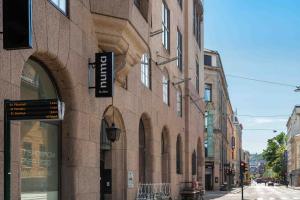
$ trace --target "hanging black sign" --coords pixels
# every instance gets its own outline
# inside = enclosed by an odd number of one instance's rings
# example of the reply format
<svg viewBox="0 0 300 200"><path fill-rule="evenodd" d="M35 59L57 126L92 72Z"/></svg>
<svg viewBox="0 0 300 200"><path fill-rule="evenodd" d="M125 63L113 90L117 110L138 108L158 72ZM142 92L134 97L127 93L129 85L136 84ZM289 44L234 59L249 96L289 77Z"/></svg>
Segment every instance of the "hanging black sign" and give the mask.
<svg viewBox="0 0 300 200"><path fill-rule="evenodd" d="M44 100L30 100L10 101L6 101L5 104L5 110L7 114L8 120L32 120L36 119L43 120L61 120L63 119L64 109L64 103L56 99L48 99Z"/></svg>
<svg viewBox="0 0 300 200"><path fill-rule="evenodd" d="M95 72L95 97L112 97L113 95L114 72L114 53L112 52L107 52L105 53L96 53Z"/></svg>
<svg viewBox="0 0 300 200"><path fill-rule="evenodd" d="M13 49L19 49L32 48L32 0L3 0L3 48L8 50Z"/></svg>

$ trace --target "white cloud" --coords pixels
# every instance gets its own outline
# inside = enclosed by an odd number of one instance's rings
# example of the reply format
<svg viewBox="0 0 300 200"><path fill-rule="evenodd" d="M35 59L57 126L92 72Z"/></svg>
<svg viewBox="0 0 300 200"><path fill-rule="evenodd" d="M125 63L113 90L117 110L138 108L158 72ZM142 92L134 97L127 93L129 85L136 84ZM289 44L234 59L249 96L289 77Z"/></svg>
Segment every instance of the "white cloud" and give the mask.
<svg viewBox="0 0 300 200"><path fill-rule="evenodd" d="M281 123L283 122L287 122L287 119L277 118L264 118L258 117L260 118L254 118L252 119L252 123L257 124L268 124L272 123L281 122Z"/></svg>

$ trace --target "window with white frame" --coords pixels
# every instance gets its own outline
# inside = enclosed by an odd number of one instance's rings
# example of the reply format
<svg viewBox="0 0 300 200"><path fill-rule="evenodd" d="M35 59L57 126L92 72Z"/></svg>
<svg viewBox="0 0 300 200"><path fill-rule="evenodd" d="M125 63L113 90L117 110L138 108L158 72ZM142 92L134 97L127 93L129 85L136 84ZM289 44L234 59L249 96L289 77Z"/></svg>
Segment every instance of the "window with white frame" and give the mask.
<svg viewBox="0 0 300 200"><path fill-rule="evenodd" d="M164 74L162 79L163 87L163 102L168 105L169 105L169 80L167 76L165 75Z"/></svg>
<svg viewBox="0 0 300 200"><path fill-rule="evenodd" d="M177 67L178 67L181 72L182 70L182 36L181 32L177 29Z"/></svg>
<svg viewBox="0 0 300 200"><path fill-rule="evenodd" d="M67 0L49 0L51 3L55 5L55 8L56 6L59 10L65 14L67 14Z"/></svg>
<svg viewBox="0 0 300 200"><path fill-rule="evenodd" d="M177 116L182 117L182 93L180 89L178 89L176 94L177 106Z"/></svg>
<svg viewBox="0 0 300 200"><path fill-rule="evenodd" d="M148 88L150 88L150 71L149 56L147 54L143 54L141 60L141 80L144 85Z"/></svg>
<svg viewBox="0 0 300 200"><path fill-rule="evenodd" d="M162 36L162 43L165 49L168 50L169 50L170 44L169 45L170 37L170 12L165 2L163 0L162 5Z"/></svg>

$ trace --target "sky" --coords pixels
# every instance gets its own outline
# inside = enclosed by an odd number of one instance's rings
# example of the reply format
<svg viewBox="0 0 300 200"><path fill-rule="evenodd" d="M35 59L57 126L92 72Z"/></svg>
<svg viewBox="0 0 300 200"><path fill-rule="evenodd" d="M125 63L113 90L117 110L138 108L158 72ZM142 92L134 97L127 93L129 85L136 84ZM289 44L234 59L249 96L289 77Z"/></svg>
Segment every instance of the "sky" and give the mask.
<svg viewBox="0 0 300 200"><path fill-rule="evenodd" d="M251 81L230 76L228 75L234 75L294 85L300 85L300 1L295 0L205 0L204 5L204 28L205 48L209 49L216 50L220 53L222 62L227 78L229 93L233 109L237 111L240 123L244 126L243 135L243 148L251 153L261 153L267 144L267 140L273 137L277 134L282 131L286 132L286 123L295 105L300 103L300 92L294 92L294 87L283 86ZM271 129L269 130L250 130L252 129ZM242 116L244 115L251 115L252 117ZM272 132L277 129L277 133Z"/></svg>

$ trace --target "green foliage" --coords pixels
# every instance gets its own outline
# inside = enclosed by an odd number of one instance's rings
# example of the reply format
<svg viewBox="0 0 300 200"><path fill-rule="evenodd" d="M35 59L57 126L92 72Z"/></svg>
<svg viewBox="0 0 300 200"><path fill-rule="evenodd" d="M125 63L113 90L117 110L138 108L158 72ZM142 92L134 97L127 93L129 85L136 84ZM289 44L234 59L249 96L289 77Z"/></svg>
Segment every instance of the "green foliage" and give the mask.
<svg viewBox="0 0 300 200"><path fill-rule="evenodd" d="M287 138L285 133L283 132L282 132L273 138L268 140L267 148L263 150L263 154L262 152L263 157L267 162L267 168L272 170L275 174L272 174L273 178L275 176L281 177L279 176L283 176L284 172L284 164L285 166L284 159L284 153L286 149L286 144ZM265 175L270 175L270 170L269 173Z"/></svg>

